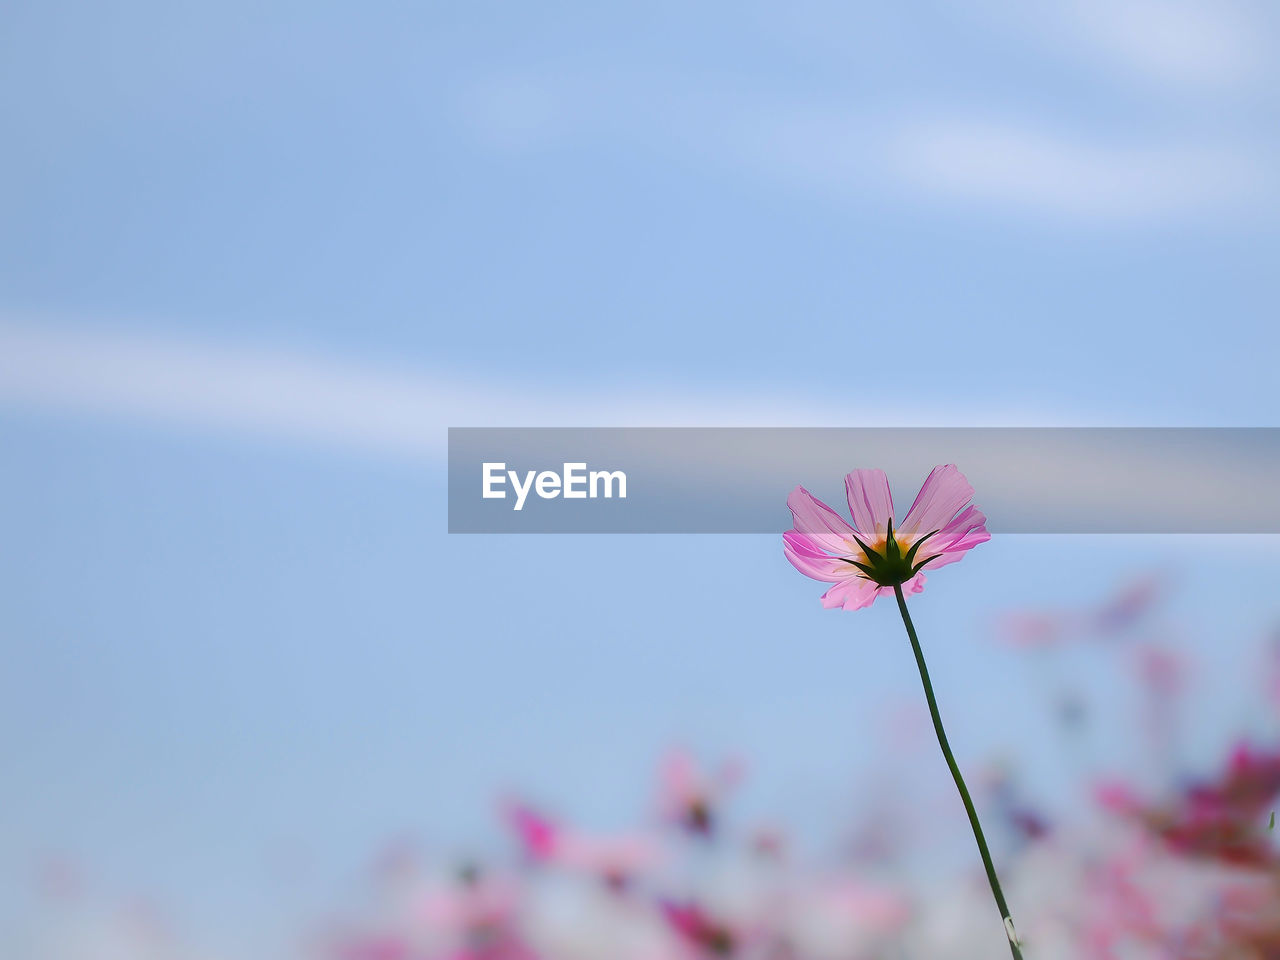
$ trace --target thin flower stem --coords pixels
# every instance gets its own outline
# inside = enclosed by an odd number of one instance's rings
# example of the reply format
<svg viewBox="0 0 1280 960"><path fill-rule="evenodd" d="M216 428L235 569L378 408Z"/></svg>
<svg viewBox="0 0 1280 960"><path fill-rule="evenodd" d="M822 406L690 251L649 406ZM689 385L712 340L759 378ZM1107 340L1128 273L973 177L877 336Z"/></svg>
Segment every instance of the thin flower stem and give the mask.
<svg viewBox="0 0 1280 960"><path fill-rule="evenodd" d="M895 585L894 590L900 612L910 640L924 688L933 724L938 741L963 803L974 834L993 895L998 907L1014 960L1023 960L1010 912L1000 885L977 813L962 775L950 747L942 722L922 650L908 610L901 586Z"/></svg>

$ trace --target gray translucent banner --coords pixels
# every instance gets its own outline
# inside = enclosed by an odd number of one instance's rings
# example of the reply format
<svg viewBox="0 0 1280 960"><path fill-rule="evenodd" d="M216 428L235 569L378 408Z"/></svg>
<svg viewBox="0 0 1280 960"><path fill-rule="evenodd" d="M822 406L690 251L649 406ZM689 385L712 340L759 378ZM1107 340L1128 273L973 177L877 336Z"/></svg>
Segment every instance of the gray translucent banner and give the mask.
<svg viewBox="0 0 1280 960"><path fill-rule="evenodd" d="M887 471L899 513L905 513L926 474L936 464L955 463L968 476L992 533L1280 533L1280 428L453 428L448 431L450 533L777 533L791 526L785 498L799 484L847 516L842 477L853 468L877 467Z"/></svg>

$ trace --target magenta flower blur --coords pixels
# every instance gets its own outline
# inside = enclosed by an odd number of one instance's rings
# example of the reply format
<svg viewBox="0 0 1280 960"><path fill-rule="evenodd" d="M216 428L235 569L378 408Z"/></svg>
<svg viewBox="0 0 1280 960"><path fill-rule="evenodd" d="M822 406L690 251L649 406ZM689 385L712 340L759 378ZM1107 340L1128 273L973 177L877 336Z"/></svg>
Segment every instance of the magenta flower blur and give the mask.
<svg viewBox="0 0 1280 960"><path fill-rule="evenodd" d="M926 479L906 516L898 524L886 474L880 469L858 469L846 475L845 484L853 525L801 486L797 486L788 497L794 527L783 535L785 555L795 568L812 579L833 584L822 596L823 607L851 610L869 606L879 595L901 585L907 594L923 591L924 571L958 561L969 549L990 539L984 514L970 503L975 490L954 464L935 467Z"/></svg>

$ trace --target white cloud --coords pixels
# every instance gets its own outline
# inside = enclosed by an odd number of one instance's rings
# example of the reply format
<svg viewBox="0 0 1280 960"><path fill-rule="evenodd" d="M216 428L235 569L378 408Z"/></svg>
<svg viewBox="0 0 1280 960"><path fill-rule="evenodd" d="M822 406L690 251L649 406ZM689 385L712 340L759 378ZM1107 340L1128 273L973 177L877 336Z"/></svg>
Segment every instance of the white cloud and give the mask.
<svg viewBox="0 0 1280 960"><path fill-rule="evenodd" d="M580 77L574 83L506 80L492 89L536 91L537 115L557 116L556 123L537 126L541 138L614 138L644 146L649 154L678 156L709 167L849 201L871 199L915 205L969 203L980 213L1010 214L1049 223L1107 227L1237 219L1273 205L1278 189L1273 147L1249 129L1234 135L1184 126L1154 134L1138 128L1121 137L1091 129L1088 125L1016 119L994 104L975 109L936 100L888 104L775 95L723 85L704 78L625 74L608 78ZM477 135L493 143L493 112L477 108L492 91L487 87L464 99ZM515 136L524 119L500 127Z"/></svg>
<svg viewBox="0 0 1280 960"><path fill-rule="evenodd" d="M513 383L506 379L393 371L277 350L73 328L0 323L0 409L35 409L312 444L348 451L401 456L437 462L445 456L448 426L948 426L999 425L1048 426L1066 421L1026 407L1014 418L969 406L879 410L754 391L675 392L663 385L627 392L589 386L560 388ZM1188 504L1264 503L1274 475L1271 461L1242 455L1219 460L1155 441L1150 448L1116 449L1114 444L1088 436L1060 438L1044 449L1011 450L1000 438L974 438L963 449L972 462L970 475L992 502L1004 502L1013 515L1052 503L1063 517L1114 516L1116 525L1132 522L1135 509L1154 526L1176 524ZM653 448L675 476L738 475L742 494L753 484L783 489L795 481L790 458L767 458L731 443L702 447L677 444ZM864 452L893 473L905 475L933 462L935 437L868 439ZM837 477L847 467L845 450L830 450L830 463L817 475ZM1117 498L1117 477L1144 493L1140 499ZM1223 489L1240 493L1224 500Z"/></svg>
<svg viewBox="0 0 1280 960"><path fill-rule="evenodd" d="M664 384L625 390L592 385L555 387L491 375L464 376L437 371L394 369L252 345L236 345L76 327L0 321L0 407L37 409L301 441L342 448L432 458L443 456L449 426L713 426L846 425L851 417L864 424L902 425L925 415L919 410L884 414L860 405L856 410L836 408L827 403L750 391L674 390ZM952 410L958 424L964 412Z"/></svg>
<svg viewBox="0 0 1280 960"><path fill-rule="evenodd" d="M1009 3L1004 0L980 0L962 9L982 18L985 26L1008 43L1035 45L1038 51L1098 74L1129 87L1181 97L1194 92L1220 97L1263 88L1274 71L1268 51L1273 44L1276 22L1271 11L1255 0L1076 0L1070 4L1049 0Z"/></svg>
<svg viewBox="0 0 1280 960"><path fill-rule="evenodd" d="M1046 12L1043 22L1064 27L1056 35L1074 40L1086 51L1098 54L1124 70L1170 86L1221 89L1240 86L1259 79L1266 65L1263 24L1254 21L1240 5L1223 0L1207 3L1196 0L1078 0L1072 4L1054 5L1055 13Z"/></svg>
<svg viewBox="0 0 1280 960"><path fill-rule="evenodd" d="M1241 211L1274 195L1275 184L1269 167L1246 148L1190 144L1121 144L1067 137L1059 133L996 121L945 118L903 125L890 152L897 174L906 182L936 196L991 205L1002 209L1069 220L1119 223Z"/></svg>

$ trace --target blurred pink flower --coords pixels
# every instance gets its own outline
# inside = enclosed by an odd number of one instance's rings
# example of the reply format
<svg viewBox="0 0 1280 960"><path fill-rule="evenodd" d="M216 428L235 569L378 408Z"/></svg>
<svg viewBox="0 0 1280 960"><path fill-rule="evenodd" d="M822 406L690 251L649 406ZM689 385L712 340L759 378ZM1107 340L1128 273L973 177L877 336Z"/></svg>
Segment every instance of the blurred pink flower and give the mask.
<svg viewBox="0 0 1280 960"><path fill-rule="evenodd" d="M407 837L401 837L391 841L377 854L371 868L376 880L391 887L401 886L413 880L422 868L422 856L415 842Z"/></svg>
<svg viewBox="0 0 1280 960"><path fill-rule="evenodd" d="M84 879L80 865L70 857L55 855L43 859L36 865L35 884L41 894L51 899L64 901L73 899L83 892L85 886Z"/></svg>
<svg viewBox="0 0 1280 960"><path fill-rule="evenodd" d="M671 901L662 901L659 905L663 917L671 929L680 936L683 941L701 955L714 956L727 956L733 954L741 942L741 934L726 923L712 916L696 903L686 903Z"/></svg>
<svg viewBox="0 0 1280 960"><path fill-rule="evenodd" d="M852 877L845 876L838 879L816 892L816 898L853 921L861 932L879 935L896 932L902 929L912 917L911 901L897 891L872 887Z"/></svg>
<svg viewBox="0 0 1280 960"><path fill-rule="evenodd" d="M1099 607L1091 618L1093 630L1102 635L1115 634L1131 628L1156 606L1161 597L1164 585L1162 578L1153 575L1142 577L1125 585Z"/></svg>
<svg viewBox="0 0 1280 960"><path fill-rule="evenodd" d="M998 622L997 629L1002 638L1011 645L1023 649L1042 649L1056 646L1061 643L1068 634L1070 626L1068 618L1052 613L1018 612L1003 615Z"/></svg>
<svg viewBox="0 0 1280 960"><path fill-rule="evenodd" d="M510 875L492 875L476 867L468 866L462 870L457 882L445 888L431 890L417 902L417 912L430 928L439 931L460 931L474 926L485 927L515 918L525 891L523 885Z"/></svg>
<svg viewBox="0 0 1280 960"><path fill-rule="evenodd" d="M1138 877L1146 855L1146 846L1142 843L1115 851L1102 862L1088 865L1083 893L1081 941L1087 957L1099 960L1114 960L1129 953L1135 943L1159 942L1162 936L1155 900L1144 888Z"/></svg>
<svg viewBox="0 0 1280 960"><path fill-rule="evenodd" d="M690 754L682 749L673 749L663 759L659 773L659 812L664 820L678 825L693 833L707 835L713 831L718 807L723 797L741 782L744 773L742 763L731 759L726 761L715 771L701 771Z"/></svg>
<svg viewBox="0 0 1280 960"><path fill-rule="evenodd" d="M1151 644L1147 644L1138 649L1138 670L1144 686L1152 694L1159 697L1171 697L1182 691L1189 665L1185 656L1172 648Z"/></svg>
<svg viewBox="0 0 1280 960"><path fill-rule="evenodd" d="M407 960L411 954L411 946L402 938L395 936L371 936L363 938L356 938L339 946L338 955L342 960Z"/></svg>
<svg viewBox="0 0 1280 960"><path fill-rule="evenodd" d="M1118 785L1110 785L1096 794L1104 806L1113 812L1139 821L1174 852L1186 857L1240 866L1253 867L1275 863L1268 836L1262 828L1267 813L1280 791L1280 751L1259 751L1245 742L1235 747L1226 769L1213 779L1192 784L1181 791L1172 802L1164 804L1144 803L1132 792Z"/></svg>
<svg viewBox="0 0 1280 960"><path fill-rule="evenodd" d="M522 909L527 899L527 889L513 878L501 875L493 876L477 868L469 867L463 871L460 881L450 889L432 891L418 901L416 915L435 940L443 940L445 949L439 954L451 960L536 960L537 955L526 942L523 933Z"/></svg>
<svg viewBox="0 0 1280 960"><path fill-rule="evenodd" d="M1008 826L1021 844L1041 839L1050 833L1051 826L1047 818L1024 797L1016 776L1007 765L994 765L984 778L984 787L990 794L992 804L997 808Z"/></svg>
<svg viewBox="0 0 1280 960"><path fill-rule="evenodd" d="M833 584L821 598L825 608L859 609L870 605L880 593L892 593L894 584L902 584L906 593L921 592L925 581L921 569L933 569L959 560L969 549L990 539L982 512L970 504L974 490L954 464L934 467L902 522L895 525L894 508L886 474L878 469L858 469L846 475L846 490L853 526L802 487L796 487L787 499L795 527L784 534L784 554L797 570L812 579Z"/></svg>
<svg viewBox="0 0 1280 960"><path fill-rule="evenodd" d="M1199 922L1195 923L1184 940L1185 955L1189 957L1236 957L1269 958L1280 956L1280 905L1275 876L1259 871L1241 871L1226 878L1216 893L1213 908Z"/></svg>
<svg viewBox="0 0 1280 960"><path fill-rule="evenodd" d="M1079 611L1053 610L1012 612L1002 616L996 627L1003 641L1022 649L1042 649L1054 647L1073 640L1116 638L1129 635L1151 615L1167 592L1165 579L1157 575L1145 575L1124 584L1102 602Z"/></svg>
<svg viewBox="0 0 1280 960"><path fill-rule="evenodd" d="M521 841L527 855L536 862L556 865L596 876L613 889L625 888L633 877L658 863L662 853L655 840L640 834L597 837L561 825L527 805L516 801L504 804L505 817Z"/></svg>
<svg viewBox="0 0 1280 960"><path fill-rule="evenodd" d="M787 835L782 828L772 825L760 825L750 835L750 846L753 853L765 860L776 861L784 861L788 852Z"/></svg>
<svg viewBox="0 0 1280 960"><path fill-rule="evenodd" d="M1266 685L1265 689L1270 701L1273 706L1280 706L1280 631L1276 631L1269 641L1264 668L1264 681Z"/></svg>
<svg viewBox="0 0 1280 960"><path fill-rule="evenodd" d="M517 835L526 854L535 861L542 862L549 861L555 857L561 845L562 838L560 829L552 820L527 805L517 801L509 801L503 804L502 811L507 822Z"/></svg>
<svg viewBox="0 0 1280 960"><path fill-rule="evenodd" d="M1117 781L1104 781L1096 786L1094 790L1095 799L1101 808L1113 814L1124 816L1136 814L1142 807L1142 801L1136 792L1129 786Z"/></svg>

